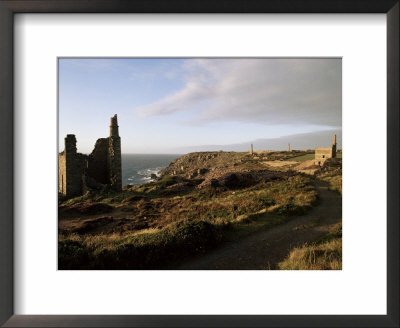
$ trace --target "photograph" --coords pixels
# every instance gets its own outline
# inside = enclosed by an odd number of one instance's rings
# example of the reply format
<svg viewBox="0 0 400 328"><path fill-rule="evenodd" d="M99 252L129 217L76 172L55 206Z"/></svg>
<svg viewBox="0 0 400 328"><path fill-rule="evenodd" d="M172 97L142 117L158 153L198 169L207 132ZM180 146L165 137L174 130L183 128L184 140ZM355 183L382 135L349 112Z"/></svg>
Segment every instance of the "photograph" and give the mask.
<svg viewBox="0 0 400 328"><path fill-rule="evenodd" d="M203 57L163 57L58 57L58 145L57 153L58 175L58 270L342 270L342 59L338 57Z"/></svg>
<svg viewBox="0 0 400 328"><path fill-rule="evenodd" d="M1 127L0 186L2 215L0 233L0 326L9 327L201 327L398 327L399 323L399 137L399 0L252 1L192 2L128 1L0 0L0 41ZM365 163L366 154L374 154L373 168Z"/></svg>

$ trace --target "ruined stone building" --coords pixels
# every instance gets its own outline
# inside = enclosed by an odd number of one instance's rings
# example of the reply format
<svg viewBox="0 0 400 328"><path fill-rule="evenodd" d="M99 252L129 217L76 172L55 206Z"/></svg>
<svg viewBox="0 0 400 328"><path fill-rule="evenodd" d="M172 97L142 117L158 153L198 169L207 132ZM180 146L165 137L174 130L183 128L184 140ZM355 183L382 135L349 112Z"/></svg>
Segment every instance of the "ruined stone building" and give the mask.
<svg viewBox="0 0 400 328"><path fill-rule="evenodd" d="M323 165L325 161L329 158L335 158L336 156L336 134L335 134L333 139L333 143L331 147L327 148L316 148L315 151L315 164L318 165Z"/></svg>
<svg viewBox="0 0 400 328"><path fill-rule="evenodd" d="M100 190L109 189L117 191L122 190L121 148L121 139L119 135L118 128L117 115L111 118L110 129L110 136L107 138L102 138L98 139L91 154L89 155L82 154L77 152L76 142L76 137L72 134L68 134L65 139L65 147L63 152L59 153L59 193L68 197L81 195L90 190Z"/></svg>

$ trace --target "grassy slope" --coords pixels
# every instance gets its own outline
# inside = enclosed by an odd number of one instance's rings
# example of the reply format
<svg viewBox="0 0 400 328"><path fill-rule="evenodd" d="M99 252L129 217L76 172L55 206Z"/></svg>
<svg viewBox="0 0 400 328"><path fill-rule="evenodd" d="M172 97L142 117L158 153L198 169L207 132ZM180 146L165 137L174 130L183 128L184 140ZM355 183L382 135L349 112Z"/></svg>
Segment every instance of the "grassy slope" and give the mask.
<svg viewBox="0 0 400 328"><path fill-rule="evenodd" d="M287 221L291 215L302 214L316 202L316 193L310 178L299 175L280 181L264 182L248 188L233 190L195 190L187 194L167 198L167 200L179 198L176 204L169 209L170 213L164 211L163 216L173 218L165 221L161 228L148 232L128 231L123 234L60 234L59 239L59 269L151 269L160 268L194 254L203 253L224 240L237 238L261 229L268 228ZM94 196L98 202L111 203L120 203L123 198L138 194L151 196L154 201L165 201L166 197L162 195L162 191L171 184L170 177L151 185L136 187L113 196L107 194ZM91 195L62 203L66 206L89 199ZM154 211L154 207L149 207L149 215Z"/></svg>
<svg viewBox="0 0 400 328"><path fill-rule="evenodd" d="M287 259L279 264L279 268L283 270L342 270L342 226L340 224L333 227L331 231L322 239L310 245L305 245L300 248L295 248L289 255ZM329 189L342 194L342 176L341 161L339 162L327 163L329 170L317 175L318 179L325 181L329 183ZM340 159L342 158L341 153L336 157Z"/></svg>
<svg viewBox="0 0 400 328"><path fill-rule="evenodd" d="M313 159L315 158L315 154L313 153L309 154L307 154L291 158L287 159L290 161L302 162Z"/></svg>
<svg viewBox="0 0 400 328"><path fill-rule="evenodd" d="M278 265L281 270L342 270L342 234L341 223L332 228L332 230L323 238L315 243L298 248L293 249L287 258Z"/></svg>

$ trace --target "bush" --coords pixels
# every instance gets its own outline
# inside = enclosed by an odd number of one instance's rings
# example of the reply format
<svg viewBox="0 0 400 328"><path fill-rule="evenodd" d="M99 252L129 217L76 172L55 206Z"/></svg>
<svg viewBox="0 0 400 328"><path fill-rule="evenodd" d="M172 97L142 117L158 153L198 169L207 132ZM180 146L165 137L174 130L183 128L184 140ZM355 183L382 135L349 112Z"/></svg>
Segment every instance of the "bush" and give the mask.
<svg viewBox="0 0 400 328"><path fill-rule="evenodd" d="M58 265L59 269L72 269L80 267L83 264L91 262L91 255L89 249L80 242L72 240L65 240L63 241L59 241L58 246Z"/></svg>
<svg viewBox="0 0 400 328"><path fill-rule="evenodd" d="M185 258L191 255L200 254L213 247L221 240L221 227L212 224L208 222L197 220L192 221L184 220L170 225L159 232L139 234L122 240L117 244L111 244L96 248L92 245L85 244L84 236L81 242L67 239L59 242L59 269L160 269Z"/></svg>
<svg viewBox="0 0 400 328"><path fill-rule="evenodd" d="M165 188L169 186L173 185L179 182L179 181L178 177L172 176L166 176L158 182L157 181L157 185L161 187L161 188Z"/></svg>

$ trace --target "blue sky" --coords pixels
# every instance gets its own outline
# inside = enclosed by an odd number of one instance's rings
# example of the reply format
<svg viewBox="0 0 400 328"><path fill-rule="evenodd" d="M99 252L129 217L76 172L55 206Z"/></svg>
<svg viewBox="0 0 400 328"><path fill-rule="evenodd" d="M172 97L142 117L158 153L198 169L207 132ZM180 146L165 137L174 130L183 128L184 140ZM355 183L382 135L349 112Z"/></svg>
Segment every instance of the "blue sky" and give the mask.
<svg viewBox="0 0 400 328"><path fill-rule="evenodd" d="M195 150L198 146L217 145L225 151L233 144L247 144L253 140L277 138L291 135L310 134L310 148L314 147L312 132L341 129L341 59L146 59L133 58L127 59L115 58L100 59L92 58L84 59L62 58L59 62L59 143L60 151L64 149L63 141L66 134L76 134L79 152L90 153L97 138L109 136L109 117L118 114L123 153L169 153Z"/></svg>

